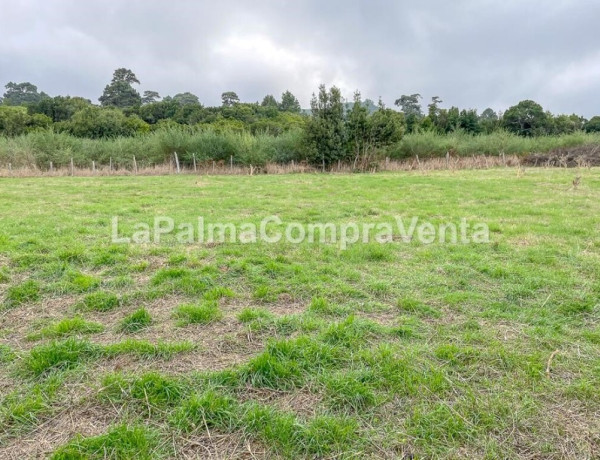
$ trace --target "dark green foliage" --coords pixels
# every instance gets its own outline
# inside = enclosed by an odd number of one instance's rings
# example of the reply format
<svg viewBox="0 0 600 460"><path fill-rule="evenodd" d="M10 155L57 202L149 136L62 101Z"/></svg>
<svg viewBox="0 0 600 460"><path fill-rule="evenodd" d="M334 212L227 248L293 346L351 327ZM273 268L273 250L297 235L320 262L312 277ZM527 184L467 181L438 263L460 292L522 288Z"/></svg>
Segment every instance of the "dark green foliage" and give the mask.
<svg viewBox="0 0 600 460"><path fill-rule="evenodd" d="M174 96L173 96L172 100L178 104L182 106L189 105L198 105L200 104L199 99L197 96L189 92L184 92L186 93L179 93Z"/></svg>
<svg viewBox="0 0 600 460"><path fill-rule="evenodd" d="M419 94L414 94L410 95L403 95L393 103L400 108L405 117L406 122L407 132L414 132L418 127L418 125L423 116L420 101L423 97Z"/></svg>
<svg viewBox="0 0 600 460"><path fill-rule="evenodd" d="M600 132L600 116L594 116L586 123L584 128L586 132L590 133L595 132L595 133Z"/></svg>
<svg viewBox="0 0 600 460"><path fill-rule="evenodd" d="M11 163L12 167L33 166L46 171L52 163L55 168L69 166L72 157L76 167L90 168L92 160L98 168L112 163L113 167L132 169L135 156L140 167L166 163L176 151L183 166L190 169L194 160L204 166L213 162L224 165L233 160L234 165L259 168L269 163L308 163L317 168L334 168L339 161L359 171L370 171L377 168L385 158L444 156L449 151L463 155L540 152L598 141L581 139L578 135L584 129L590 133L600 132L595 119L588 121L577 115L551 115L533 101L524 101L506 111L502 119L491 109L487 109L479 116L475 110L462 110L457 107L443 108L440 97L433 97L424 117L420 94L404 95L395 101L401 111L386 108L381 100L377 106L369 99L361 100L357 91L355 104L344 101L340 89L321 86L311 102L311 110L302 111L297 98L287 90L279 102L270 94L260 103L243 103L235 92L224 92L221 107L204 107L193 93L186 92L162 98L154 91L146 91L142 99L133 85L139 83L134 73L127 69L117 69L101 100L103 107L94 106L86 99L75 97L30 97L33 90L22 87L27 106L0 106L0 133L15 139L0 139L0 163ZM505 137L504 129L520 136L540 139L532 147ZM460 148L465 142L454 136L472 136L468 149ZM547 143L542 139L543 135L562 136ZM441 136L434 140L428 134Z"/></svg>
<svg viewBox="0 0 600 460"><path fill-rule="evenodd" d="M36 86L28 82L18 83L10 82L5 85L6 91L3 96L2 102L6 105L10 105L14 106L35 104L48 97L44 92L39 93Z"/></svg>
<svg viewBox="0 0 600 460"><path fill-rule="evenodd" d="M286 90L281 97L281 102L279 105L279 109L284 112L299 113L301 112L301 108L300 104L298 100L290 91Z"/></svg>
<svg viewBox="0 0 600 460"><path fill-rule="evenodd" d="M316 165L328 166L339 160L347 161L348 153L345 147L347 138L344 113L344 107L340 90L336 86L327 91L325 85L320 85L318 95L313 95L311 102L312 117L306 127L306 141L309 147L308 157L311 162Z"/></svg>
<svg viewBox="0 0 600 460"><path fill-rule="evenodd" d="M239 103L240 101L238 95L234 92L230 91L228 92L224 92L221 97L222 99L222 103L223 107L231 107Z"/></svg>
<svg viewBox="0 0 600 460"><path fill-rule="evenodd" d="M121 68L114 71L111 83L106 86L102 95L99 100L103 106L109 106L121 108L125 108L139 106L142 101L141 97L137 91L131 85L135 83L140 84L134 73L128 69Z"/></svg>
<svg viewBox="0 0 600 460"><path fill-rule="evenodd" d="M122 111L115 108L102 108L95 106L89 106L75 113L68 122L64 122L60 125L60 129L78 137L97 139L122 136L131 136L148 131L148 125L136 115L126 116Z"/></svg>
<svg viewBox="0 0 600 460"><path fill-rule="evenodd" d="M51 119L45 115L41 114L37 114L29 115L25 107L0 106L0 134L7 136L16 136L21 135L50 127L52 123Z"/></svg>
<svg viewBox="0 0 600 460"><path fill-rule="evenodd" d="M45 115L50 118L56 123L70 120L75 113L91 105L91 101L80 97L61 96L57 96L53 98L44 98L34 106L30 106L29 110L41 114Z"/></svg>
<svg viewBox="0 0 600 460"><path fill-rule="evenodd" d="M503 119L503 123L507 130L522 136L532 136L546 133L547 116L542 107L533 101L529 100L519 102L516 106L510 107L504 114Z"/></svg>

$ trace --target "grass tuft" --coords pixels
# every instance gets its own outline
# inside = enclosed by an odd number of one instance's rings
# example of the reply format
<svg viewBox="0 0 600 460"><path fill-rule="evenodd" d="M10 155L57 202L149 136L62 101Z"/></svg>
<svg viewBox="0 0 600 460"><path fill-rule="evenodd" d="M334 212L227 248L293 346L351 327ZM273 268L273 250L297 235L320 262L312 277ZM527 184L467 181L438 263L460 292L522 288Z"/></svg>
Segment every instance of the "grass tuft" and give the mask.
<svg viewBox="0 0 600 460"><path fill-rule="evenodd" d="M270 320L274 318L274 315L267 310L267 309L246 307L239 313L237 317L240 322L245 323L251 323L255 321Z"/></svg>
<svg viewBox="0 0 600 460"><path fill-rule="evenodd" d="M175 311L174 315L177 320L177 324L180 326L184 326L192 324L208 324L220 320L223 316L216 301L212 301L210 302L206 302L200 305L180 305Z"/></svg>
<svg viewBox="0 0 600 460"><path fill-rule="evenodd" d="M6 293L5 306L8 308L14 308L26 303L38 301L41 296L41 289L38 283L32 280L29 280L19 285L9 287Z"/></svg>
<svg viewBox="0 0 600 460"><path fill-rule="evenodd" d="M218 428L225 431L231 431L238 425L237 408L237 403L233 398L220 394L214 390L208 390L200 395L195 395L185 402L182 405L174 414L171 422L175 427L184 432L191 432L197 429L204 431L208 428Z"/></svg>
<svg viewBox="0 0 600 460"><path fill-rule="evenodd" d="M100 356L102 350L100 346L93 344L86 340L82 340L74 338L70 338L63 341L55 341L49 344L41 345L32 348L27 356L23 359L23 367L29 373L35 376L41 376L50 372L61 371L75 368L80 364L95 357Z"/></svg>
<svg viewBox="0 0 600 460"><path fill-rule="evenodd" d="M141 308L124 318L119 325L118 330L122 332L129 333L134 333L144 329L148 327L152 324L152 318L148 311L144 308Z"/></svg>
<svg viewBox="0 0 600 460"><path fill-rule="evenodd" d="M11 362L15 360L16 356L16 354L13 349L9 346L4 344L0 344L0 363L2 364L6 364Z"/></svg>
<svg viewBox="0 0 600 460"><path fill-rule="evenodd" d="M135 401L145 406L149 405L153 407L162 407L171 406L181 401L186 391L184 385L173 378L164 376L156 372L151 372L139 376L137 375L125 376L121 374L110 374L103 379L102 384L101 397L109 401L114 404L121 404Z"/></svg>
<svg viewBox="0 0 600 460"><path fill-rule="evenodd" d="M373 380L371 375L366 374L359 372L345 372L325 376L323 380L326 395L330 406L335 410L349 410L355 412L361 412L373 406L377 403L377 398L374 390L369 383Z"/></svg>
<svg viewBox="0 0 600 460"><path fill-rule="evenodd" d="M106 292L101 291L86 295L80 303L80 307L85 310L101 312L107 312L115 309L120 306L121 302L117 295Z"/></svg>
<svg viewBox="0 0 600 460"><path fill-rule="evenodd" d="M28 340L38 340L42 338L58 338L76 335L82 335L98 333L104 331L104 326L98 323L86 321L81 317L77 316L72 318L66 318L43 328L37 333L32 334L28 336Z"/></svg>
<svg viewBox="0 0 600 460"><path fill-rule="evenodd" d="M86 438L79 436L72 440L67 444L57 449L52 456L51 460L67 460L86 459L93 460L116 459L132 459L149 460L164 456L164 452L157 432L142 426L134 426L120 425L112 428L105 434Z"/></svg>

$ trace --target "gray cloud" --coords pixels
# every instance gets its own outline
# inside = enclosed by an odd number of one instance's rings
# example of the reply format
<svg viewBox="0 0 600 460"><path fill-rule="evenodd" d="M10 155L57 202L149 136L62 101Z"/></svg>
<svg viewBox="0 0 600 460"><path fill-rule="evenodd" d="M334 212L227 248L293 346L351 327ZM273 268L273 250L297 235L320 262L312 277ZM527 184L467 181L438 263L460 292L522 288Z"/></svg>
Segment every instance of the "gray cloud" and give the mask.
<svg viewBox="0 0 600 460"><path fill-rule="evenodd" d="M525 98L534 99L553 112L582 114L589 117L600 113L600 40L595 23L600 15L600 3L595 0L554 0L550 2L527 0L470 0L442 1L340 0L291 2L282 0L233 1L89 0L85 2L70 0L2 0L2 39L0 43L0 82L30 81L51 95L62 94L81 95L96 101L117 66L132 68L142 83L140 89L158 90L162 96L191 90L207 105L219 104L221 92L234 89L244 101L258 101L267 93L278 95L288 88L306 105L319 83L339 85L348 99L356 88L372 99L381 96L389 106L401 94L419 92L427 99L435 95L442 97L445 106L504 109Z"/></svg>

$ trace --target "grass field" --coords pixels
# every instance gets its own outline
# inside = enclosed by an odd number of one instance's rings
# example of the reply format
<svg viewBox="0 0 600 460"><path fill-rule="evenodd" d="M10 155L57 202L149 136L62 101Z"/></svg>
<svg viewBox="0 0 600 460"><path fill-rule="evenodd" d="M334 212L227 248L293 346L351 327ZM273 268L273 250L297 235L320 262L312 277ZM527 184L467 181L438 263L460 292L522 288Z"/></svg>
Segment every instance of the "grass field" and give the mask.
<svg viewBox="0 0 600 460"><path fill-rule="evenodd" d="M384 173L371 175L295 175L240 177L200 176L0 179L0 458L252 458L599 458L600 446L600 170L496 169L483 171ZM488 224L492 234L490 244L356 243L344 251L334 244L242 243L180 245L167 238L163 244L111 244L111 218L118 215L126 233L138 222L152 223L157 214L192 223L200 215L213 222L256 222L272 214L288 222L391 222L395 215L437 223L467 219ZM581 185L572 188L574 175L581 175Z"/></svg>

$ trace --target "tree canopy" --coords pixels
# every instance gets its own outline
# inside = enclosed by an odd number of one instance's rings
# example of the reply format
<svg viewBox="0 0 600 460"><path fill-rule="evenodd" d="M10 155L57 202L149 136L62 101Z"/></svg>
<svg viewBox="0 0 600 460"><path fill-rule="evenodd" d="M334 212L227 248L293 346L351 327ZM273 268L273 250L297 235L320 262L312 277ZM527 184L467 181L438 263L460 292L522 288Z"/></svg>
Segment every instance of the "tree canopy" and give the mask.
<svg viewBox="0 0 600 460"><path fill-rule="evenodd" d="M110 107L125 108L135 107L141 105L142 99L138 91L131 85L140 83L136 76L130 69L120 68L115 70L110 84L106 86L102 95L99 99L101 105Z"/></svg>

